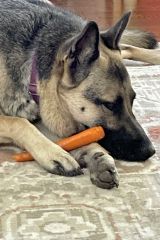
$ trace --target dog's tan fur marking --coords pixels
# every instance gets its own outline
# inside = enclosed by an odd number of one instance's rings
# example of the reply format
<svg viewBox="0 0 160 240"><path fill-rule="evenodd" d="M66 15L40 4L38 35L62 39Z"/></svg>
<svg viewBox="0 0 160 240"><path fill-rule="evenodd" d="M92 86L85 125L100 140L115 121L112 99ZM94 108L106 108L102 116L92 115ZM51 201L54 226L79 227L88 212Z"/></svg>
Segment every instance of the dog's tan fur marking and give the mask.
<svg viewBox="0 0 160 240"><path fill-rule="evenodd" d="M39 91L40 99L40 112L42 119L44 123L51 131L55 133L60 137L68 136L73 134L77 132L78 128L78 126L71 114L66 103L61 96L60 92L61 88L61 78L63 78L63 68L62 71L58 71L58 72L53 70L53 74L49 80L40 82L38 87ZM54 100L52 102L51 100L54 96Z"/></svg>

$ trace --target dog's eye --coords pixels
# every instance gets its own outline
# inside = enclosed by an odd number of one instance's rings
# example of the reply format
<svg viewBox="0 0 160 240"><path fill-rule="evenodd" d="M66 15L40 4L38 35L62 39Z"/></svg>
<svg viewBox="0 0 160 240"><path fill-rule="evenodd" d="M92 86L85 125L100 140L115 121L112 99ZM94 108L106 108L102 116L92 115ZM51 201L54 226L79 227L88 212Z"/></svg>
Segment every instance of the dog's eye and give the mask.
<svg viewBox="0 0 160 240"><path fill-rule="evenodd" d="M99 106L100 104L102 105L106 108L113 112L115 113L113 114L120 114L123 108L123 98L120 96L118 96L116 100L113 102L106 101L102 100L99 101Z"/></svg>
<svg viewBox="0 0 160 240"><path fill-rule="evenodd" d="M115 102L111 102L102 100L98 98L95 99L95 104L98 105L99 105L103 106L111 111L114 111L115 107Z"/></svg>

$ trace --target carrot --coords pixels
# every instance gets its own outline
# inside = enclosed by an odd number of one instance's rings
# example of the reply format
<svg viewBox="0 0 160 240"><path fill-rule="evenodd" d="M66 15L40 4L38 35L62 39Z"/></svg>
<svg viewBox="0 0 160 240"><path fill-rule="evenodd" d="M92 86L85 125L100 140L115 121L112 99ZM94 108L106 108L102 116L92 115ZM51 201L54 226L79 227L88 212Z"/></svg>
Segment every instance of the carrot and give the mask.
<svg viewBox="0 0 160 240"><path fill-rule="evenodd" d="M104 138L105 134L103 128L99 126L98 127L94 127L83 131L77 134L67 138L62 139L55 143L57 144L63 148L64 150L69 151L73 150L80 147L84 146L93 142L96 142L103 138ZM30 161L34 160L31 154L27 152L24 152L20 153L13 155L13 159L17 161L18 162Z"/></svg>

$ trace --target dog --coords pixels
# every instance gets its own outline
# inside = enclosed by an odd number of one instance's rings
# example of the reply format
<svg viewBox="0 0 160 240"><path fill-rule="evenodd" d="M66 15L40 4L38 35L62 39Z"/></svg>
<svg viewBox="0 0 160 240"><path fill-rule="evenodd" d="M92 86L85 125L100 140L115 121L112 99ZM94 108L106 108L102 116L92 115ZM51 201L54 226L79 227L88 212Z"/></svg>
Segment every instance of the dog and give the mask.
<svg viewBox="0 0 160 240"><path fill-rule="evenodd" d="M43 168L52 173L67 176L75 176L83 173L82 167L88 166L92 183L99 187L108 189L119 185L118 175L113 157L130 161L144 161L155 153L154 147L133 114L132 107L136 94L132 88L129 76L123 62L123 58L138 60L160 65L159 51L155 49L157 45L157 41L152 34L146 32L125 30L130 18L131 12L126 13L116 24L106 31L100 32L97 24L93 21L87 21L70 12L55 6L48 1L39 0L0 0L0 143L14 143L30 152L34 158ZM39 118L50 131L61 138L69 136L90 127L101 125L107 134L107 138L98 143L93 143L72 151L68 153L45 137L34 125L34 121Z"/></svg>

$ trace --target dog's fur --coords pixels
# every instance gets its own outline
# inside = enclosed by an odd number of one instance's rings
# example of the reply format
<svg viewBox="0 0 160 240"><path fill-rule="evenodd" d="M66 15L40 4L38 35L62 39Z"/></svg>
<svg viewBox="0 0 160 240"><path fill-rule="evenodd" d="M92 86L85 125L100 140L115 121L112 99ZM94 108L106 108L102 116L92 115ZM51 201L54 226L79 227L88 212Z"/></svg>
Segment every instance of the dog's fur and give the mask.
<svg viewBox="0 0 160 240"><path fill-rule="evenodd" d="M139 31L125 31L131 13L126 13L117 24L108 30L100 32L95 22L88 22L70 12L58 8L47 1L29 0L0 0L0 118L0 142L13 142L29 151L33 156L44 168L53 173L69 176L77 175L82 173L79 164L82 166L87 165L90 171L92 182L101 188L110 188L118 184L118 178L116 168L112 157L121 158L132 161L137 160L145 160L154 154L154 149L150 141L136 120L132 112L132 107L135 96L127 71L123 63L123 58L145 61L156 64L160 64L159 50L153 50L157 45L157 41L151 34ZM81 148L68 153L42 135L30 122L36 119L39 115L49 130L61 137L65 137L92 126L101 125L107 133L107 138L101 142L103 147L96 143ZM28 89L31 73L33 58L36 58L36 66L38 74L38 91L40 98L39 108L30 95ZM111 153L110 157L107 151Z"/></svg>

